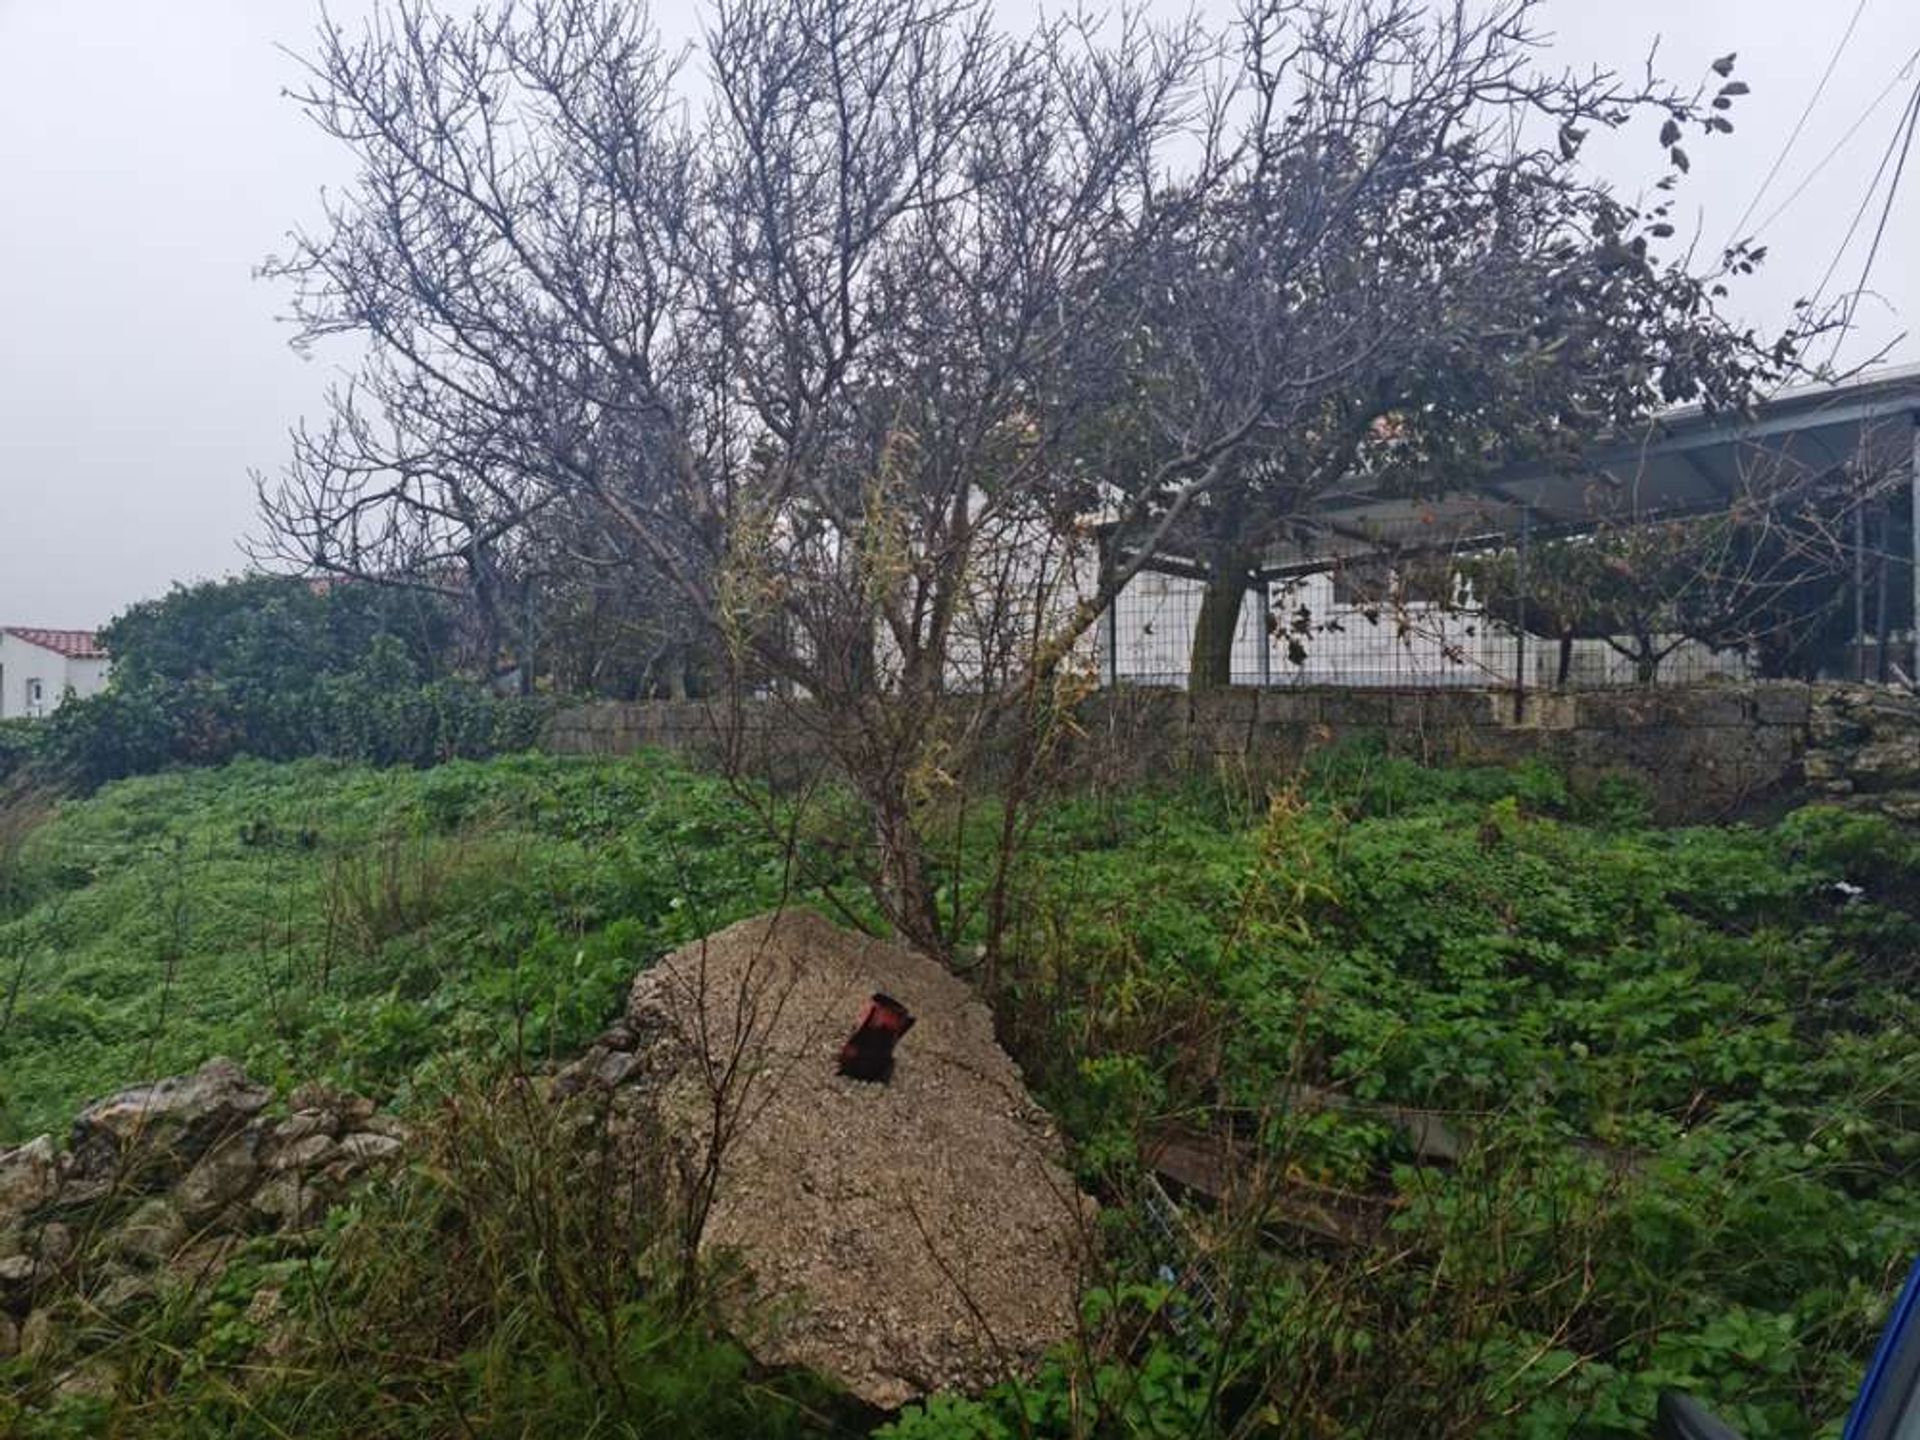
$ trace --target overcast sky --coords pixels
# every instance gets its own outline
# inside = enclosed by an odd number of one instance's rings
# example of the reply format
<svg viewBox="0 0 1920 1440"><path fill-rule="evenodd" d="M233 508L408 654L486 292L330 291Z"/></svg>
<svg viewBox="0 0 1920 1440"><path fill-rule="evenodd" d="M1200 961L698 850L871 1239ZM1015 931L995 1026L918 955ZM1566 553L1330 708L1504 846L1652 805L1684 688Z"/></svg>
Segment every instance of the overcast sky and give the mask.
<svg viewBox="0 0 1920 1440"><path fill-rule="evenodd" d="M291 423L318 410L330 362L297 358L277 317L286 297L251 273L293 224L313 216L320 186L347 178L345 158L279 95L295 69L277 45L305 46L318 5L306 0L0 0L0 623L88 627L180 580L219 576L242 568L238 540L255 526L249 470L278 467ZM1692 149L1683 229L1700 219L1706 246L1720 245L1777 159L1857 1L1818 6L1787 0L1550 0L1542 12L1564 60L1637 68L1657 35L1663 73L1690 79L1730 49L1753 92L1735 111L1736 133ZM1911 71L1764 235L1772 250L1764 271L1738 297L1747 319L1776 328L1829 268L1892 133ZM1787 198L1920 48L1920 7L1911 0L1870 0L1825 93L1755 217ZM1895 207L1846 361L1874 352L1920 317L1920 156L1916 156ZM1651 132L1611 140L1594 160L1626 192L1660 173ZM1878 214L1877 201L1829 284L1830 295L1852 287ZM692 33L685 5L659 5L670 36ZM1920 343L1902 341L1893 359L1920 359ZM337 16L364 10L366 0L338 0Z"/></svg>

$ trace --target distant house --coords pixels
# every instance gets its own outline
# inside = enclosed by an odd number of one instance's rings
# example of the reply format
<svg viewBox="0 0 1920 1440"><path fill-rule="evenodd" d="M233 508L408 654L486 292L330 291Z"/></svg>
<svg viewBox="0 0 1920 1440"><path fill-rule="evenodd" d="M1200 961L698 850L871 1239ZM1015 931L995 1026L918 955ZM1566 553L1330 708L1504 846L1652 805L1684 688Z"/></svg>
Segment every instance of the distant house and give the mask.
<svg viewBox="0 0 1920 1440"><path fill-rule="evenodd" d="M106 684L110 662L94 631L0 626L0 719L49 715L69 694L83 698L100 692Z"/></svg>

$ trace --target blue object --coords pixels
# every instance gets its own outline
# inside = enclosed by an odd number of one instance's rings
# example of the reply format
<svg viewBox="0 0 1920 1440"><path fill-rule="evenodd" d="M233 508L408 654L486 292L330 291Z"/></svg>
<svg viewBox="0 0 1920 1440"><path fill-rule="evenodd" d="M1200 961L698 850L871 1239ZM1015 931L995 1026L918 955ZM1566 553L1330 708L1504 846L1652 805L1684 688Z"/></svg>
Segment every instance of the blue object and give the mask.
<svg viewBox="0 0 1920 1440"><path fill-rule="evenodd" d="M1843 1440L1920 1440L1920 1260L1916 1260L1899 1296L1844 1429Z"/></svg>

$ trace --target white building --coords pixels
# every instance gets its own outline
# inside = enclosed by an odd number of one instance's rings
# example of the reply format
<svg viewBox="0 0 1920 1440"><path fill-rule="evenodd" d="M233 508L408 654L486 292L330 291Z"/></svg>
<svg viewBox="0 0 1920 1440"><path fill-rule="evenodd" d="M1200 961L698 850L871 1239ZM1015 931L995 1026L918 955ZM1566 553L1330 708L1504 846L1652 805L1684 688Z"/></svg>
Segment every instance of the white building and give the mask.
<svg viewBox="0 0 1920 1440"><path fill-rule="evenodd" d="M47 716L69 695L84 697L99 693L106 685L110 662L93 631L0 626L0 719Z"/></svg>

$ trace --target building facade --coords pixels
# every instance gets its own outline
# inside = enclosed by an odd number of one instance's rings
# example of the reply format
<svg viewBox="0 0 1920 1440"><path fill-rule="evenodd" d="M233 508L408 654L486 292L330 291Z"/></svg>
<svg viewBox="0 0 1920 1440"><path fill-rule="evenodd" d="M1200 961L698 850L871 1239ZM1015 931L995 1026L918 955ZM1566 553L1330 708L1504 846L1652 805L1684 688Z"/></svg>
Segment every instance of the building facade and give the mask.
<svg viewBox="0 0 1920 1440"><path fill-rule="evenodd" d="M69 696L84 697L99 693L107 684L110 662L94 631L9 626L0 628L0 719L39 718L50 714Z"/></svg>

